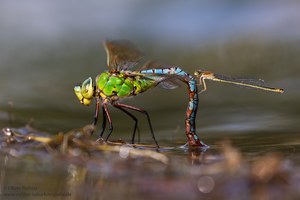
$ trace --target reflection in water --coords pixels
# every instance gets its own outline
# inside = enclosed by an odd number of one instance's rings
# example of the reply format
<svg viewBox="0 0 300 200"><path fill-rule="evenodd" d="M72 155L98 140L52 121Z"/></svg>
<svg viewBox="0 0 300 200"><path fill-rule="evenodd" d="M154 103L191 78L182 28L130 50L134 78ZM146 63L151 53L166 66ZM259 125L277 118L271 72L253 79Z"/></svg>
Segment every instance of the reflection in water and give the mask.
<svg viewBox="0 0 300 200"><path fill-rule="evenodd" d="M198 165L203 163L204 161L205 163L205 152L209 147L205 148L190 148L186 151L188 151L188 157L190 161L191 164L194 165ZM188 148L188 146L185 146L185 148Z"/></svg>
<svg viewBox="0 0 300 200"><path fill-rule="evenodd" d="M86 167L78 165L75 165L71 163L67 166L67 170L68 174L66 181L67 182L67 186L66 188L69 193L72 194L72 199L84 199L88 198L86 197L81 196L83 194L90 194L87 192L85 193L81 192L77 192L83 190L83 188L84 184L85 186L86 178L88 171ZM78 194L82 194L80 196Z"/></svg>
<svg viewBox="0 0 300 200"><path fill-rule="evenodd" d="M300 182L299 169L291 163L298 161L292 158L295 154L290 151L285 152L279 149L281 144L276 145L277 151L271 150L265 154L265 148L261 150L257 148L253 151L239 149L232 145L232 141L226 140L217 143L204 151L200 148L188 149L180 147L173 148L163 147L157 153L155 146L137 145L110 142L106 144L96 143L88 137L90 129L89 127L69 131L68 133L50 137L31 128L25 127L20 129L6 128L1 133L1 183L1 195L22 195L20 188L27 186L27 190L33 195L54 195L62 199L67 196L71 199L86 199L90 198L107 199L108 197L138 199L168 198L181 199L187 197L191 199L205 198L222 199L240 199L244 197L258 199L284 199L285 197L294 198L300 197L299 186ZM300 146L294 146L294 152L299 152ZM14 187L20 191L7 190ZM31 174L24 179L25 174ZM43 179L42 183L36 181Z"/></svg>
<svg viewBox="0 0 300 200"><path fill-rule="evenodd" d="M0 170L0 194L3 194L5 185L4 186L4 182L6 174L6 166L8 161L8 157L7 155L5 156L1 156L1 161L2 165L0 167L1 167ZM1 151L1 147L0 149Z"/></svg>

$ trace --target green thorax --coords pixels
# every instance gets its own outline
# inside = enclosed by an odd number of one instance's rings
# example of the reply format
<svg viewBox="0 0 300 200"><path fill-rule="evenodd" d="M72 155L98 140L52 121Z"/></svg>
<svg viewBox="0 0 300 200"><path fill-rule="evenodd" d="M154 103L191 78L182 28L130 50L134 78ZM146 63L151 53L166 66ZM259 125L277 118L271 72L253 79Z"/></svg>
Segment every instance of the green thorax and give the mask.
<svg viewBox="0 0 300 200"><path fill-rule="evenodd" d="M143 76L139 75L129 75L131 76L126 75L126 72L111 73L106 71L98 75L96 78L97 89L98 89L102 98L113 97L116 99L121 98L127 97L141 93L149 89L157 84L158 83L154 80L145 78Z"/></svg>

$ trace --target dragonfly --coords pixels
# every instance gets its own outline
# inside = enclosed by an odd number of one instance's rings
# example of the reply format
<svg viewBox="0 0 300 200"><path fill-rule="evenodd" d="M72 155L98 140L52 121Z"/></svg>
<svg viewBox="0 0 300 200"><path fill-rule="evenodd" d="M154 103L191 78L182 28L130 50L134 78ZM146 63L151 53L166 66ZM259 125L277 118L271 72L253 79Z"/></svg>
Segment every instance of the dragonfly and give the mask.
<svg viewBox="0 0 300 200"><path fill-rule="evenodd" d="M185 124L185 130L189 146L207 147L196 133L196 116L198 105L198 101L197 80L192 76L177 66L165 65L155 62L147 62L139 68L137 66L143 57L143 53L135 47L133 43L127 40L105 40L104 45L107 55L107 62L108 70L103 72L96 76L95 81L90 77L80 84L74 87L74 92L81 104L89 106L94 98L96 102L93 125L96 126L98 121L100 106L102 109L103 118L102 127L98 138L102 140L106 125L107 120L109 124L108 134L105 141L108 140L113 130L113 125L111 116L108 108L108 104L120 110L129 116L134 122L134 127L131 142L133 145L135 141L135 136L137 129L138 119L128 110L140 112L146 116L150 129L151 135L155 143L157 148L160 148L155 137L151 121L147 111L127 104L120 103L121 100L130 97L143 93L157 86L167 89L173 89L178 87L180 82L185 83L187 86L189 99L186 113Z"/></svg>

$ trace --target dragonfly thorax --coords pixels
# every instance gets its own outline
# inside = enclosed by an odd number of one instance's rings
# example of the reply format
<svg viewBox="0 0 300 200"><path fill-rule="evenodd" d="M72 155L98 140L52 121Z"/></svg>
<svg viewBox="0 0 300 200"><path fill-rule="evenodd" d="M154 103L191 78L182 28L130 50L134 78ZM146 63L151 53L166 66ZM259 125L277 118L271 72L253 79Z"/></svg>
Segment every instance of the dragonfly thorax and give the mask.
<svg viewBox="0 0 300 200"><path fill-rule="evenodd" d="M96 82L97 94L98 92L100 96L103 100L105 99L110 101L108 102L113 102L118 100L121 98L125 98L130 96L134 96L147 90L156 85L157 83L156 81L149 79L148 80L141 77L141 76L130 71L121 71L116 73L108 72L109 71L99 74L96 78Z"/></svg>

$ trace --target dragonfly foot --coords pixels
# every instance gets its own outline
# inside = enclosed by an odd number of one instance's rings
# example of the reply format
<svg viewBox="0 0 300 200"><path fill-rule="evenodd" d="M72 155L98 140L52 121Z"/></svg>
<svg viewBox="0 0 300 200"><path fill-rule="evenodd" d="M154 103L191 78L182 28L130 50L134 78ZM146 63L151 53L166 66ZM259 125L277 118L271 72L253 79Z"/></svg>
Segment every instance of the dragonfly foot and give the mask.
<svg viewBox="0 0 300 200"><path fill-rule="evenodd" d="M99 137L96 141L97 144L105 144L107 142L101 137Z"/></svg>
<svg viewBox="0 0 300 200"><path fill-rule="evenodd" d="M187 134L188 142L189 147L200 147L207 148L208 146L200 140L200 139L196 134L192 132L193 133L189 133Z"/></svg>

